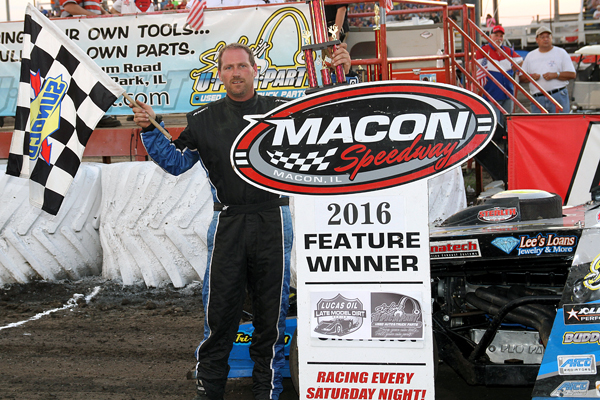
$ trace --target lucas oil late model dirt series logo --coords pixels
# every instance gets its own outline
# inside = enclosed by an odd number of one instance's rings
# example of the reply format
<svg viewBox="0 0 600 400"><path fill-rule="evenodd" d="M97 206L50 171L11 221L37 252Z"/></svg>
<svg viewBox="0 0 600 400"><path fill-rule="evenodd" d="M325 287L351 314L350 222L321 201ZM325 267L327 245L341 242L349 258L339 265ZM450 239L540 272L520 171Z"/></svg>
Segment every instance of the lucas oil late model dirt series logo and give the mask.
<svg viewBox="0 0 600 400"><path fill-rule="evenodd" d="M366 314L362 302L358 299L349 299L339 294L332 299L321 299L317 304L317 308L314 312L318 324L313 331L326 335L344 336L357 330L362 326Z"/></svg>
<svg viewBox="0 0 600 400"><path fill-rule="evenodd" d="M278 193L327 195L356 193L397 186L438 174L471 158L491 140L495 126L495 116L489 104L471 92L445 84L387 81L345 86L325 90L280 106L266 115L245 117L251 122L237 139L231 151L231 162L239 176L251 183Z"/></svg>

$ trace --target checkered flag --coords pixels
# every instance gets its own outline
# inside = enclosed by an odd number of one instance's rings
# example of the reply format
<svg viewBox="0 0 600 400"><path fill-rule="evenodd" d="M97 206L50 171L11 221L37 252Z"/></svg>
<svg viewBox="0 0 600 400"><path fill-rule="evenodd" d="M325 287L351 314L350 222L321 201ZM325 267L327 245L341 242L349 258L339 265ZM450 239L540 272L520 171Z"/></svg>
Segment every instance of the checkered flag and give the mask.
<svg viewBox="0 0 600 400"><path fill-rule="evenodd" d="M51 214L56 215L78 169L89 137L103 115L125 90L117 84L57 27L34 7L28 3L25 17L21 71L14 131L12 139L6 173L15 176L29 178L30 203Z"/></svg>
<svg viewBox="0 0 600 400"><path fill-rule="evenodd" d="M271 157L270 161L273 165L281 167L288 170L294 170L303 172L310 171L312 167L316 167L317 171L325 170L329 166L329 162L323 162L326 158L335 154L338 148L334 148L328 150L324 156L319 156L319 152L310 152L306 157L302 157L300 153L292 153L287 156L285 156L283 152L279 151L271 152L266 153Z"/></svg>

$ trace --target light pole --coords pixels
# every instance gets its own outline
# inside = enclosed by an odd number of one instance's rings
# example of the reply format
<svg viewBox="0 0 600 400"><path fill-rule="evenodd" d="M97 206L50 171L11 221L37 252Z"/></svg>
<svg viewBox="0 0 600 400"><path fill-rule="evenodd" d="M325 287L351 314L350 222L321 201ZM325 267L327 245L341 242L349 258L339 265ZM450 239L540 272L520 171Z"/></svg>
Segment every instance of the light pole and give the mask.
<svg viewBox="0 0 600 400"><path fill-rule="evenodd" d="M7 21L10 21L10 1L8 0L6 0L6 13Z"/></svg>
<svg viewBox="0 0 600 400"><path fill-rule="evenodd" d="M496 24L500 25L499 15L498 6L498 0L493 0L493 15L494 19L496 22Z"/></svg>

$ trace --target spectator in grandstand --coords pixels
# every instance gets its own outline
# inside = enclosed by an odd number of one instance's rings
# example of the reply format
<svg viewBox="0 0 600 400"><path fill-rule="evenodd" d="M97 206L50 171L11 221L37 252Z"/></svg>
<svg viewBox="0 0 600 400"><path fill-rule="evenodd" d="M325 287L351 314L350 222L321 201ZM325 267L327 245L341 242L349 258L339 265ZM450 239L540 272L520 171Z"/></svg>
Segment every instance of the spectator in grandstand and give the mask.
<svg viewBox="0 0 600 400"><path fill-rule="evenodd" d="M180 2L179 3L176 8L179 10L183 10L186 9L187 4L187 0L183 0Z"/></svg>
<svg viewBox="0 0 600 400"><path fill-rule="evenodd" d="M485 68L509 93L514 93L514 86L510 80L506 77L493 65L489 61L484 55L484 52L490 56L499 66L504 71L513 77L512 63L503 55L490 44L486 44L477 52L475 57L481 68ZM503 90L484 74L476 74L482 77L481 82L485 90L506 112L511 113L513 110L513 101ZM493 42L497 45L511 58L520 65L523 63L523 58L512 49L503 45L505 31L502 26L498 25L493 27L490 36ZM505 120L504 115L497 107L492 104L496 113L499 123L505 127Z"/></svg>
<svg viewBox="0 0 600 400"><path fill-rule="evenodd" d="M111 14L123 14L138 13L151 12L155 11L155 7L152 0L115 0L110 10Z"/></svg>
<svg viewBox="0 0 600 400"><path fill-rule="evenodd" d="M79 15L85 15L92 16L110 13L102 6L101 0L60 0L61 13L61 17L71 17ZM121 126L121 122L114 116L104 115L98 123L96 127L114 127Z"/></svg>
<svg viewBox="0 0 600 400"><path fill-rule="evenodd" d="M527 55L523 64L523 69L534 80L563 107L562 113L570 113L570 105L568 91L567 87L570 80L575 79L576 75L575 69L571 60L568 54L564 49L552 45L552 33L550 29L545 26L541 26L536 32L536 41L538 48ZM557 113L556 108L534 85L530 84L530 91L533 97L547 110L551 113ZM531 104L531 113L541 113L540 109L533 104ZM521 75L519 80L524 83L529 81L525 76Z"/></svg>
<svg viewBox="0 0 600 400"><path fill-rule="evenodd" d="M170 10L174 10L175 8L174 3L173 5L172 0L168 0L166 4L162 9L166 11Z"/></svg>
<svg viewBox="0 0 600 400"><path fill-rule="evenodd" d="M450 18L456 22L458 25L462 24L462 15L461 11L455 10L454 10L449 13L450 14ZM461 0L452 0L450 1L452 2L448 1L449 5L454 6L459 6L463 5L463 1Z"/></svg>
<svg viewBox="0 0 600 400"><path fill-rule="evenodd" d="M241 4L241 0L207 0L206 8L211 8L230 7L237 6ZM244 1L243 5L250 4L263 4L273 2L281 2L279 1L257 1L259 0L249 3ZM194 2L190 1L190 5ZM193 0L198 1L200 0Z"/></svg>
<svg viewBox="0 0 600 400"><path fill-rule="evenodd" d="M49 13L47 9L46 11L43 6L40 6L39 11L40 9L40 11L44 16L49 17Z"/></svg>
<svg viewBox="0 0 600 400"><path fill-rule="evenodd" d="M70 17L78 15L87 15L91 16L103 14L108 14L108 11L104 8L103 8L100 0L60 0L61 17Z"/></svg>
<svg viewBox="0 0 600 400"><path fill-rule="evenodd" d="M600 0L588 0L585 6L584 15L586 19L600 19ZM586 28L592 29L596 29L598 28L596 24L593 26L586 26Z"/></svg>
<svg viewBox="0 0 600 400"><path fill-rule="evenodd" d="M349 30L349 27L347 15L347 5L337 4L335 5L328 5L324 6L325 16L326 14L327 27L328 29L334 26L338 27L337 32L338 37L333 39L338 39L343 42L345 39Z"/></svg>
<svg viewBox="0 0 600 400"><path fill-rule="evenodd" d="M433 21L434 24L440 23L441 22L440 15L439 13L433 12L430 15L429 19Z"/></svg>
<svg viewBox="0 0 600 400"><path fill-rule="evenodd" d="M238 5L242 6L247 5L257 5L266 4L283 3L287 1L285 0L233 0L235 1L239 1ZM225 5L231 6L233 4L222 4ZM200 1L198 0L191 0L194 1ZM188 3L188 9L189 7L189 3ZM216 0L219 1L221 0Z"/></svg>
<svg viewBox="0 0 600 400"><path fill-rule="evenodd" d="M488 28L492 28L497 25L496 22L494 18L491 14L487 14L486 19L486 27Z"/></svg>
<svg viewBox="0 0 600 400"><path fill-rule="evenodd" d="M60 15L60 5L59 0L52 0L52 11L51 16L55 17L59 17Z"/></svg>

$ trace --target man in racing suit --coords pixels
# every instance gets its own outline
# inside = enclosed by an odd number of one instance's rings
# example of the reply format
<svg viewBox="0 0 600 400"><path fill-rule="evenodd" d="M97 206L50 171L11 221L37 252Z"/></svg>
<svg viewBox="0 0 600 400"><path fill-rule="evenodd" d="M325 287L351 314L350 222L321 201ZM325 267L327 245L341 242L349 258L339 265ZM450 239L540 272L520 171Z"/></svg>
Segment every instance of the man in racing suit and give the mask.
<svg viewBox="0 0 600 400"><path fill-rule="evenodd" d="M230 151L234 141L248 124L245 115L261 115L284 103L286 99L258 96L254 89L254 79L258 71L251 49L243 45L234 43L222 48L218 60L219 76L225 87L227 96L187 114L188 125L176 141L171 142L150 124L148 116L154 118L154 111L146 104L131 105L136 124L142 127L142 141L152 159L168 172L177 175L187 171L199 160L207 171L213 194L215 213L208 231L208 262L203 284L203 301L205 312L204 339L196 350L198 386L196 399L222 400L229 368L228 359L242 314L246 288L252 300L254 334L249 354L254 362L253 377L253 392L257 400L278 399L282 389L281 369L284 365L284 333L288 304L290 271L289 267L292 242L292 229L288 198L259 189L247 183L236 174L230 163ZM344 44L332 57L332 65L343 64L347 72L350 67L350 58Z"/></svg>

